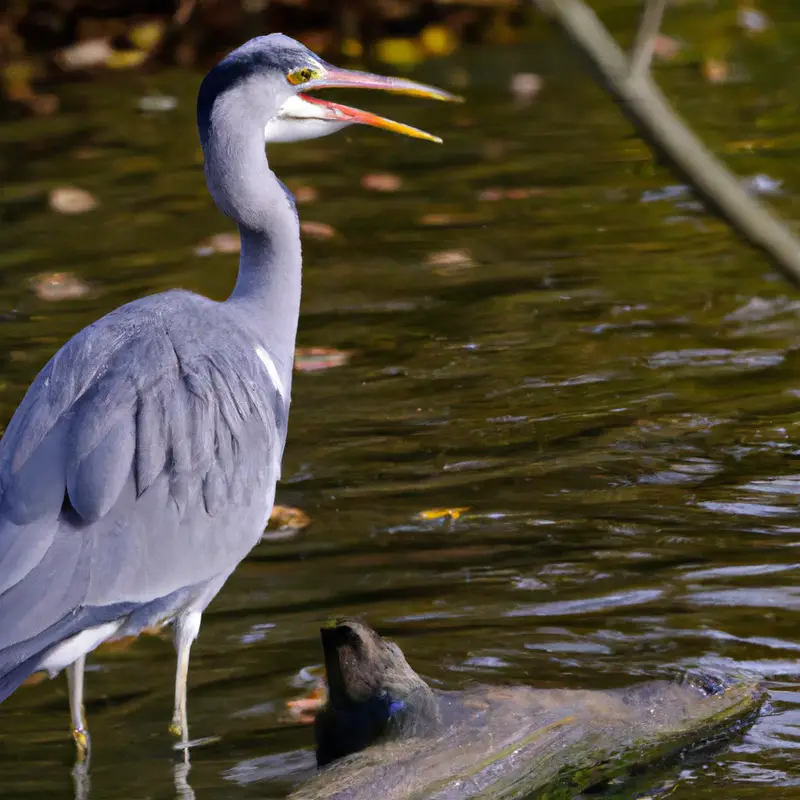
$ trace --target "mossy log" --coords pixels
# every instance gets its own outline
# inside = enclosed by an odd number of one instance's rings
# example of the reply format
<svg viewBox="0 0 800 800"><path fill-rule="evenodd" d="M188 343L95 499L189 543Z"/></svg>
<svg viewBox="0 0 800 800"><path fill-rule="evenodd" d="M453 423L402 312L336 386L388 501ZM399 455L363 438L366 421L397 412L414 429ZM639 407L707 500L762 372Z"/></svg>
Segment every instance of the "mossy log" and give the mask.
<svg viewBox="0 0 800 800"><path fill-rule="evenodd" d="M538 690L530 687L476 687L463 692L435 692L411 669L399 648L360 622L345 619L321 631L329 684L329 701L317 720L317 754L322 770L290 796L292 800L375 800L454 800L464 798L564 798L683 750L729 734L753 719L760 706L763 692L757 684L698 675L680 682L654 681L611 691Z"/></svg>

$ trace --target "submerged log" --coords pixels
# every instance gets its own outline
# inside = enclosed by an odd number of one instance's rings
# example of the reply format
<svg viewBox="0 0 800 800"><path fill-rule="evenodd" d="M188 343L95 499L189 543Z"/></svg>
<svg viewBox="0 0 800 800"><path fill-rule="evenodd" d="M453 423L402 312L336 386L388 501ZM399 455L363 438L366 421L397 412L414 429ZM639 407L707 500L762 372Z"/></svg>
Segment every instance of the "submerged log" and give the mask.
<svg viewBox="0 0 800 800"><path fill-rule="evenodd" d="M758 684L697 675L682 682L652 681L629 688L606 691L538 690L528 687L476 687L463 692L432 691L408 664L399 648L356 620L341 620L321 631L329 684L329 701L316 722L317 760L325 768L291 795L291 800L375 800L490 798L518 798L532 796L571 797L582 790L735 731L754 719L764 695Z"/></svg>

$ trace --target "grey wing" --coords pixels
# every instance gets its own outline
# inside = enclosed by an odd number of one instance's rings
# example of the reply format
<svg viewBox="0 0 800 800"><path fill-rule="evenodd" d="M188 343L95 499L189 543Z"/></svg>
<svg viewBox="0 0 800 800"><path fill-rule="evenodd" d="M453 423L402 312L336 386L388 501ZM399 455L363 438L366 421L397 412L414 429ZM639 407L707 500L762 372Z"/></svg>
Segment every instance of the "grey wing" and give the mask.
<svg viewBox="0 0 800 800"><path fill-rule="evenodd" d="M286 408L246 336L228 328L219 336L216 303L181 293L176 298L126 306L81 332L63 348L40 373L10 423L0 444L0 678L31 656L85 627L125 615L143 605L227 575L258 540L271 507L285 434Z"/></svg>

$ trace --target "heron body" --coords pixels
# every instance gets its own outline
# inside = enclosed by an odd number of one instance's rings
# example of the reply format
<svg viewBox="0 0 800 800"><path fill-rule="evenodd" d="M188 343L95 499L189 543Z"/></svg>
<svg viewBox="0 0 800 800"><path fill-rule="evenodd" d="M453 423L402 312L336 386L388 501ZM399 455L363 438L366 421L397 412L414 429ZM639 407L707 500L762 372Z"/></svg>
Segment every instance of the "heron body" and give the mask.
<svg viewBox="0 0 800 800"><path fill-rule="evenodd" d="M252 40L225 58L204 80L198 96L198 124L209 189L218 207L237 223L241 240L240 270L232 295L222 303L178 289L138 300L120 307L83 330L58 351L33 382L0 441L0 702L36 670L68 671L74 736L88 745L81 706L84 657L106 639L137 634L147 626L173 621L178 659L174 726L187 742L185 695L189 650L205 608L260 537L271 513L287 431L294 350L301 291L301 250L298 219L292 196L270 169L264 150L265 141L298 141L325 135L357 122L425 138L434 138L408 126L302 94L299 90L350 85L452 99L448 94L416 83L333 68L289 37L274 34Z"/></svg>

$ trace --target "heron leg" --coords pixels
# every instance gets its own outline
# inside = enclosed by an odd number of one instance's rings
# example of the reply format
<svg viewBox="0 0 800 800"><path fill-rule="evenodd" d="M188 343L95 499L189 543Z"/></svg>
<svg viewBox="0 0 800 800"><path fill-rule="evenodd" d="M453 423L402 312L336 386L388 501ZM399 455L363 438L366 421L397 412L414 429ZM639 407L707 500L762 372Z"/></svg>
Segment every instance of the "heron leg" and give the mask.
<svg viewBox="0 0 800 800"><path fill-rule="evenodd" d="M190 611L179 616L175 623L174 634L174 640L177 656L174 711L170 728L170 732L180 739L181 744L188 745L189 741L187 707L187 681L191 646L199 631L201 617L201 613L196 611Z"/></svg>
<svg viewBox="0 0 800 800"><path fill-rule="evenodd" d="M72 734L76 747L78 764L87 761L90 755L91 743L85 720L84 699L84 685L85 655L82 655L72 664L66 668L72 729Z"/></svg>

